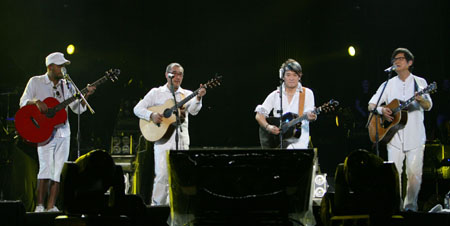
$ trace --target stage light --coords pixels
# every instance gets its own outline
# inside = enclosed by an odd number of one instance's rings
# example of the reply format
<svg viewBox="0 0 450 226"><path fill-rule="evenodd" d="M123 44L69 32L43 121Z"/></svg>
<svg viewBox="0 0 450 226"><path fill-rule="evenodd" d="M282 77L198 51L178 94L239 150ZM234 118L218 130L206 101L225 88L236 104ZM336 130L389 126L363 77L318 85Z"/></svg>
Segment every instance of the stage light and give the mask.
<svg viewBox="0 0 450 226"><path fill-rule="evenodd" d="M326 174L316 174L315 178L314 179L314 189L313 200L317 199L320 200L322 199L327 190L328 186L326 178Z"/></svg>
<svg viewBox="0 0 450 226"><path fill-rule="evenodd" d="M325 175L327 174L323 175L320 174L316 175L314 182L315 180L315 184L320 185L322 185L327 182L326 181Z"/></svg>
<svg viewBox="0 0 450 226"><path fill-rule="evenodd" d="M337 115L335 119L336 123L336 126L339 127L339 119Z"/></svg>
<svg viewBox="0 0 450 226"><path fill-rule="evenodd" d="M75 46L72 44L71 44L67 46L67 52L69 55L73 54L75 50Z"/></svg>
<svg viewBox="0 0 450 226"><path fill-rule="evenodd" d="M353 57L354 56L356 55L356 50L353 46L349 46L348 49L348 54Z"/></svg>

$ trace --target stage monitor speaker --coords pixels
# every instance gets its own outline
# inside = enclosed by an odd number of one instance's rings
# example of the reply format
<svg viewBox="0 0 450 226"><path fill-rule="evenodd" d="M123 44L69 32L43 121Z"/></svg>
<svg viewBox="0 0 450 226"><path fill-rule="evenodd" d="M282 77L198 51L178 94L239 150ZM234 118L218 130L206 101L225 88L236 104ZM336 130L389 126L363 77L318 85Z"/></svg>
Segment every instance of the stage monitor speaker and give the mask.
<svg viewBox="0 0 450 226"><path fill-rule="evenodd" d="M23 203L19 200L13 200L15 201L7 200L3 200L1 201L0 202L0 225L17 226L25 225L25 208Z"/></svg>
<svg viewBox="0 0 450 226"><path fill-rule="evenodd" d="M336 215L378 214L387 215L392 214L399 211L400 203L400 193L398 173L393 162L385 162L377 156L364 150L358 150L353 152L346 158L345 163L337 166L335 177L335 186L334 205L331 212Z"/></svg>
<svg viewBox="0 0 450 226"><path fill-rule="evenodd" d="M310 197L313 174L314 153L312 149L297 150L245 149L192 149L188 151L170 151L169 158L169 178L171 193L171 217L176 225L295 225L307 220L305 216L312 204Z"/></svg>

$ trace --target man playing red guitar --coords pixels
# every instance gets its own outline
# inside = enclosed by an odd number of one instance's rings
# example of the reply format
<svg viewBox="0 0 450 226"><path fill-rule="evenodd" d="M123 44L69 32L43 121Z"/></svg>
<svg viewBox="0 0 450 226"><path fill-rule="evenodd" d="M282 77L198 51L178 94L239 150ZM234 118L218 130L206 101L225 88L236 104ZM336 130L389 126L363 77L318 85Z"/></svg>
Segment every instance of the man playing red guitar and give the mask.
<svg viewBox="0 0 450 226"><path fill-rule="evenodd" d="M407 48L397 48L393 53L391 58L393 66L398 75L389 80L380 101L380 104L384 103L388 104L396 99L402 102L415 95L415 101L407 108L407 122L403 129L398 130L387 144L388 160L395 163L401 181L403 162L406 159L407 188L403 208L406 210L417 211L418 207L417 202L418 195L422 179L422 171L423 159L426 137L424 122L424 110L429 111L432 106L432 101L429 94L419 95L416 93L428 86L426 80L411 73L414 56ZM390 122L394 121L393 112L389 107L375 106L384 86L384 82L379 88L374 96L370 99L368 108L370 112L376 108L379 114L383 115L384 119Z"/></svg>
<svg viewBox="0 0 450 226"><path fill-rule="evenodd" d="M50 139L37 145L39 161L38 186L37 191L37 204L35 212L57 212L59 211L55 204L59 190L59 185L61 172L64 162L68 160L70 147L70 126L68 120L63 125L56 126ZM28 82L20 101L20 107L27 105L36 105L41 113L45 113L49 110L47 104L43 102L46 98L51 97L55 98L60 102L73 96L75 92L73 88L63 79L63 75L61 69L71 62L66 60L61 52L50 53L46 58L47 73L43 75L33 76ZM84 102L80 105L78 100L69 105L73 112L77 113L86 111L86 107ZM88 86L88 92L84 97L86 98L95 91L95 86ZM46 211L44 207L44 198L49 191Z"/></svg>

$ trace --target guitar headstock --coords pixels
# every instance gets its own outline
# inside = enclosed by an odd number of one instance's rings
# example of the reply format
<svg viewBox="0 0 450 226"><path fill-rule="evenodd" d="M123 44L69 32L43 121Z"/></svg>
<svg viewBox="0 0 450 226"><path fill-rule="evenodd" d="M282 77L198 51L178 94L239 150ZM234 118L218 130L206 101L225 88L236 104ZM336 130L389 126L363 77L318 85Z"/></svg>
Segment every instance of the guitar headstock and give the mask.
<svg viewBox="0 0 450 226"><path fill-rule="evenodd" d="M222 85L221 84L222 78L222 76L220 76L216 75L215 77L211 79L207 82L205 83L203 87L206 88L212 88L218 86Z"/></svg>
<svg viewBox="0 0 450 226"><path fill-rule="evenodd" d="M433 82L430 84L422 90L420 92L421 94L428 93L432 94L433 93L437 91L437 86L436 82Z"/></svg>
<svg viewBox="0 0 450 226"><path fill-rule="evenodd" d="M339 104L339 102L333 99L331 99L331 100L322 105L318 108L320 110L318 111L329 112L334 111Z"/></svg>
<svg viewBox="0 0 450 226"><path fill-rule="evenodd" d="M113 82L119 79L118 78L118 77L120 73L120 69L109 69L109 70L105 72L105 76L107 77Z"/></svg>

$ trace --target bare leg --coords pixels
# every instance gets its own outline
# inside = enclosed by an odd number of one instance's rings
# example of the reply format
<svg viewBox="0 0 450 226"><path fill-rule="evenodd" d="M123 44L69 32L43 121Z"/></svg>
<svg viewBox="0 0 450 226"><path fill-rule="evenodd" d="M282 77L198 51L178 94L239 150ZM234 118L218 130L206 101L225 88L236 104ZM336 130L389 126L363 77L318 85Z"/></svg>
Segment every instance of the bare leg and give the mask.
<svg viewBox="0 0 450 226"><path fill-rule="evenodd" d="M48 190L49 183L49 179L39 179L39 184L37 190L37 205L42 205L44 204L44 200Z"/></svg>
<svg viewBox="0 0 450 226"><path fill-rule="evenodd" d="M54 207L56 200L58 196L59 190L59 182L51 181L50 190L49 199L48 197L47 204L47 208L48 210Z"/></svg>

